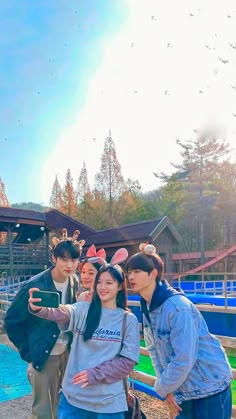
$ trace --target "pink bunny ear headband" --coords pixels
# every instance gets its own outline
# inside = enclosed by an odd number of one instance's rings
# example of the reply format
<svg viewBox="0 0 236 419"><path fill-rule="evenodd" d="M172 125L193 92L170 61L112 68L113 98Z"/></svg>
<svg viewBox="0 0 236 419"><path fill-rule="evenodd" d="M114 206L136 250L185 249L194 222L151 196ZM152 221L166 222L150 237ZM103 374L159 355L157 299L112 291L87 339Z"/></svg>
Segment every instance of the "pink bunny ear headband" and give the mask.
<svg viewBox="0 0 236 419"><path fill-rule="evenodd" d="M123 276L121 273L121 272L116 265L118 265L126 260L128 256L128 252L127 249L123 248L119 248L114 254L109 264L103 257L99 256L88 258L88 262L95 263L99 263L101 266L100 270L103 267L110 267L116 270L119 274L121 278L121 282L123 282Z"/></svg>
<svg viewBox="0 0 236 419"><path fill-rule="evenodd" d="M60 242L67 241L72 241L75 246L79 247L79 250L81 256L83 245L84 247L85 241L86 240L81 240L79 241L77 240L80 233L80 231L79 230L75 230L72 237L68 237L66 228L63 228L62 231L62 235L60 238L54 237L52 237L52 241L54 249Z"/></svg>

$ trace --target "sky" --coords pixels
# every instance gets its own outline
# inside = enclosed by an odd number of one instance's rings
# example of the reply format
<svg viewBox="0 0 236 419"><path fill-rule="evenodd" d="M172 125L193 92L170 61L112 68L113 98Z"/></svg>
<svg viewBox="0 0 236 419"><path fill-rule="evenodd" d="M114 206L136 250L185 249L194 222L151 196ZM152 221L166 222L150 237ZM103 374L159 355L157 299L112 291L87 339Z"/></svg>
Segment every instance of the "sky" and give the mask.
<svg viewBox="0 0 236 419"><path fill-rule="evenodd" d="M232 161L236 159L236 1L218 2L211 0L183 0L179 2L154 0L44 0L0 0L1 24L0 51L0 153L1 157L0 176L4 182L8 199L11 203L31 201L48 205L54 179L56 175L63 186L67 169L70 168L75 188L84 161L92 188L95 174L99 171L105 137L111 131L124 178L138 179L144 191L155 189L160 185L152 172L173 172L171 162L181 162L180 149L175 140L195 139L195 131L213 127L219 132L219 137L230 143Z"/></svg>

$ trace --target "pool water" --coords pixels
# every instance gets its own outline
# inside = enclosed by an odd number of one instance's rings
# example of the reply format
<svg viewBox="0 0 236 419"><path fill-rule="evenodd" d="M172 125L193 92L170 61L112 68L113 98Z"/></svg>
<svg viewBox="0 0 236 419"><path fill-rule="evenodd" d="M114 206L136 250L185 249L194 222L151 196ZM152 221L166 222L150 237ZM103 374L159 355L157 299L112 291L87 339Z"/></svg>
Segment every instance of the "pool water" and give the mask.
<svg viewBox="0 0 236 419"><path fill-rule="evenodd" d="M3 402L21 397L31 394L31 387L27 378L26 372L27 368L27 363L22 360L17 352L11 348L4 344L0 344L0 358L1 362L0 383L0 403Z"/></svg>

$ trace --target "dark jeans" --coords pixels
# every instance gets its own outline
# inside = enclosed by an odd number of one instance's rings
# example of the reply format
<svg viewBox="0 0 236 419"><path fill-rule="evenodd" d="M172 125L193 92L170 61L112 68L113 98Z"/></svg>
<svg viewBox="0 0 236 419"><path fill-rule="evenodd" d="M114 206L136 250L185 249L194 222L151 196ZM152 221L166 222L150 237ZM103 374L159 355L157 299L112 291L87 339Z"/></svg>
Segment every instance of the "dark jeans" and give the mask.
<svg viewBox="0 0 236 419"><path fill-rule="evenodd" d="M124 419L124 414L123 412L113 413L99 413L93 412L78 408L68 403L63 393L61 393L60 398L57 415L57 419Z"/></svg>
<svg viewBox="0 0 236 419"><path fill-rule="evenodd" d="M221 392L208 397L181 402L180 407L182 408L182 412L175 418L178 419L231 419L232 411L232 398L231 389L229 385L225 390Z"/></svg>

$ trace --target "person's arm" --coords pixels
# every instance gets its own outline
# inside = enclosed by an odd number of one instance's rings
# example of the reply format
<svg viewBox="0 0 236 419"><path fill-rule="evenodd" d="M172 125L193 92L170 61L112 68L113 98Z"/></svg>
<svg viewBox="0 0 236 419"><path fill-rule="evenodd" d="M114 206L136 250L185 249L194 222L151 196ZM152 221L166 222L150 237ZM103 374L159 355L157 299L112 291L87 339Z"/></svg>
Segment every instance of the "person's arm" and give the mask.
<svg viewBox="0 0 236 419"><path fill-rule="evenodd" d="M123 339L120 354L123 358L124 357L134 360L137 364L139 362L140 350L140 335L139 324L137 318L133 313L129 312L127 316L126 324L126 328Z"/></svg>
<svg viewBox="0 0 236 419"><path fill-rule="evenodd" d="M8 309L6 315L4 319L4 326L9 339L15 345L19 352L21 358L27 362L31 362L31 358L29 353L27 333L26 326L26 321L30 315L28 311L28 288L24 285L19 291L16 296L11 305Z"/></svg>
<svg viewBox="0 0 236 419"><path fill-rule="evenodd" d="M167 394L175 392L185 381L195 363L197 356L199 341L198 329L197 325L198 319L196 315L187 307L171 314L169 319L171 328L170 341L173 351L173 355L169 363L155 383L154 387L157 393L162 397L166 397Z"/></svg>
<svg viewBox="0 0 236 419"><path fill-rule="evenodd" d="M64 305L60 304L58 308L41 307L34 304L35 302L39 302L42 300L39 298L34 298L33 296L33 292L35 291L39 291L39 289L37 288L30 288L29 291L29 297L28 301L29 305L29 312L34 315L40 318L47 320L56 322L61 330L67 330L70 322L71 312L69 305Z"/></svg>
<svg viewBox="0 0 236 419"><path fill-rule="evenodd" d="M111 384L121 380L126 377L132 370L136 363L134 360L118 355L118 356L111 360L106 361L103 363L93 368L90 368L75 375L72 380L73 384L79 384L87 382L87 385L102 384Z"/></svg>

